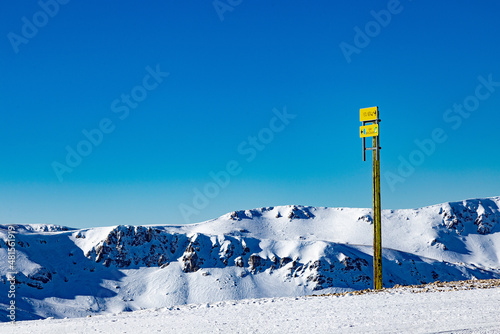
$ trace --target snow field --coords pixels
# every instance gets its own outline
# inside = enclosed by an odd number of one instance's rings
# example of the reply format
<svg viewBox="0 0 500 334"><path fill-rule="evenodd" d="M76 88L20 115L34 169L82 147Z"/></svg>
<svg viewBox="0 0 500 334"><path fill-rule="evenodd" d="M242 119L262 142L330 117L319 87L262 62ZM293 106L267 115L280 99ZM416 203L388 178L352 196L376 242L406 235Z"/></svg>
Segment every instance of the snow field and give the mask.
<svg viewBox="0 0 500 334"><path fill-rule="evenodd" d="M500 287L489 289L455 290L426 293L411 293L407 288L399 288L376 293L360 295L254 299L182 306L70 319L52 319L18 322L14 325L9 323L0 324L0 332L7 334L42 333L105 333L109 334L128 333L320 333L491 333L500 333L500 318L497 313L500 303Z"/></svg>

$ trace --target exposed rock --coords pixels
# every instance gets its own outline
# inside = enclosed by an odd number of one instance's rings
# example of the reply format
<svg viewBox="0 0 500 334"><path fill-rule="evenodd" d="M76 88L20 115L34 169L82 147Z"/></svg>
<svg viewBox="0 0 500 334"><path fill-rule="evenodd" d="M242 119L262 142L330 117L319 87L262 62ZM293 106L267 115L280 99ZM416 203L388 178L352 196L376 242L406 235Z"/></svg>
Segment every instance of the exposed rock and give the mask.
<svg viewBox="0 0 500 334"><path fill-rule="evenodd" d="M198 271L205 260L198 256L197 252L200 252L200 243L198 239L201 236L196 235L191 238L191 241L187 247L181 259L182 267L183 271L187 273L194 272Z"/></svg>
<svg viewBox="0 0 500 334"><path fill-rule="evenodd" d="M483 200L472 200L459 203L449 203L445 204L444 208L441 208L439 214L443 216L443 223L449 230L454 230L459 234L466 232L465 227L471 225L470 223L478 227L476 229L479 234L490 234L494 229L499 227L500 215L496 204L489 199L485 199Z"/></svg>
<svg viewBox="0 0 500 334"><path fill-rule="evenodd" d="M310 208L304 207L300 208L296 206L292 206L289 214L288 217L290 220L297 219L308 219L316 217L311 213Z"/></svg>
<svg viewBox="0 0 500 334"><path fill-rule="evenodd" d="M358 221L363 221L370 224L373 224L373 220L372 216L367 214L367 215L360 216L358 219Z"/></svg>
<svg viewBox="0 0 500 334"><path fill-rule="evenodd" d="M183 256L181 261L183 262L183 271L187 273L192 272L194 272L200 269L198 261L199 260L197 255L196 252L188 252Z"/></svg>
<svg viewBox="0 0 500 334"><path fill-rule="evenodd" d="M52 275L48 269L41 267L43 268L39 268L35 273L28 275L28 279L34 280L43 283L47 283L52 279Z"/></svg>
<svg viewBox="0 0 500 334"><path fill-rule="evenodd" d="M150 227L117 226L107 235L106 239L100 242L86 254L87 257L108 267L113 266L120 268L126 268L132 266L146 266L150 267L157 266L162 266L172 261L177 261L182 254L180 250L185 248L189 241L186 235L182 235L165 233L158 229Z"/></svg>
<svg viewBox="0 0 500 334"><path fill-rule="evenodd" d="M279 264L279 268L280 268L286 265L291 262L292 262L292 259L288 257L284 257L280 259Z"/></svg>
<svg viewBox="0 0 500 334"><path fill-rule="evenodd" d="M235 261L235 266L238 267L239 267L243 268L244 266L244 261L242 257L240 256L236 258Z"/></svg>
<svg viewBox="0 0 500 334"><path fill-rule="evenodd" d="M256 254L252 254L249 258L248 262L250 271L254 271L257 270L258 267L260 267L263 261L263 260L260 256Z"/></svg>

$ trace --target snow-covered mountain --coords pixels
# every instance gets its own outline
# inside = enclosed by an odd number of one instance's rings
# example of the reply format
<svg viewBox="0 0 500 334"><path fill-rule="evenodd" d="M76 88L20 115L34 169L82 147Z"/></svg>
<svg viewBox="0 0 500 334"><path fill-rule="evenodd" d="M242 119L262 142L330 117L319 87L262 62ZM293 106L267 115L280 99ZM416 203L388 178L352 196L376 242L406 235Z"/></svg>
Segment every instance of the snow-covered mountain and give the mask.
<svg viewBox="0 0 500 334"><path fill-rule="evenodd" d="M371 209L321 208L298 206L283 206L232 212L214 220L192 225L166 226L117 226L78 230L54 225L16 225L16 290L17 320L50 317L76 317L99 313L110 313L191 303L203 303L248 298L297 296L368 288L372 287L372 226ZM384 287L464 279L500 278L500 197L441 204L413 210L385 210L382 214ZM0 314L6 314L8 302L7 226L0 224Z"/></svg>

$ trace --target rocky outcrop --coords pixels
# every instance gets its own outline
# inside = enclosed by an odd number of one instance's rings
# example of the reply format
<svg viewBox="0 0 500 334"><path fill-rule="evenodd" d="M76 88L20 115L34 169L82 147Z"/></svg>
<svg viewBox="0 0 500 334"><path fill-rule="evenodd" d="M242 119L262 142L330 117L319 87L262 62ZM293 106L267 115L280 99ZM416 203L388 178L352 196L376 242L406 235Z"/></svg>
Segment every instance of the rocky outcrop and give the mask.
<svg viewBox="0 0 500 334"><path fill-rule="evenodd" d="M309 207L300 207L300 208L294 205L295 206L291 206L291 209L287 217L291 220L296 219L310 219L316 217L313 215Z"/></svg>
<svg viewBox="0 0 500 334"><path fill-rule="evenodd" d="M264 263L263 259L258 255L256 254L252 254L249 258L248 262L249 270L253 272L257 271Z"/></svg>
<svg viewBox="0 0 500 334"><path fill-rule="evenodd" d="M31 273L26 275L22 272L18 272L15 276L15 280L16 284L24 284L29 287L39 289L39 290L43 289L46 284L52 281L53 276L51 272L47 268L43 267L39 267ZM6 282L6 279L3 279L4 283Z"/></svg>
<svg viewBox="0 0 500 334"><path fill-rule="evenodd" d="M238 267L243 268L244 266L244 261L242 257L240 256L238 257L234 260L234 262L236 267Z"/></svg>
<svg viewBox="0 0 500 334"><path fill-rule="evenodd" d="M494 230L496 231L500 230L500 213L497 204L490 199L484 199L482 200L471 200L453 203L447 203L441 207L439 213L442 217L443 225L459 234L466 234L476 232L483 235L492 233ZM475 231L472 230L475 225Z"/></svg>
<svg viewBox="0 0 500 334"><path fill-rule="evenodd" d="M172 261L177 261L183 252L189 242L188 236L181 234L170 234L156 228L139 226L117 226L107 235L106 239L100 242L84 255L98 263L103 263L105 267L114 266L120 268L124 268L145 266L150 267L167 265Z"/></svg>
<svg viewBox="0 0 500 334"><path fill-rule="evenodd" d="M236 221L240 221L246 219L252 219L260 217L267 212L275 210L275 209L284 211L283 212L277 211L275 217L275 218L279 218L286 217L291 220L298 219L310 219L316 217L312 212L313 208L309 207L300 206L294 205L289 206L281 207L280 206L280 210L274 207L266 207L258 209L239 211L235 211L229 214L229 219Z"/></svg>

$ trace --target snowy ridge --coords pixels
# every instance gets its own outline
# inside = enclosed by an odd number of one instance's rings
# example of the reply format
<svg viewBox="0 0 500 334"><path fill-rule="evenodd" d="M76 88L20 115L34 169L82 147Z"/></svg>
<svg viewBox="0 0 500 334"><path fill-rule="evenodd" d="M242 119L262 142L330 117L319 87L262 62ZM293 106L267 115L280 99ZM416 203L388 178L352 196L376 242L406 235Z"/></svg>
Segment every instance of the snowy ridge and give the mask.
<svg viewBox="0 0 500 334"><path fill-rule="evenodd" d="M249 298L298 296L316 293L331 293L365 289L372 286L372 218L368 209L306 207L294 205L231 212L215 220L191 225L169 226L118 226L77 230L53 225L20 225L16 227L17 277L19 319L32 319L50 317L79 317L91 314L127 311L192 303L204 303ZM383 252L384 286L421 284L436 281L500 278L500 197L441 204L412 210L383 210ZM7 226L0 227L0 290L0 313L5 313L7 305Z"/></svg>
<svg viewBox="0 0 500 334"><path fill-rule="evenodd" d="M73 228L69 228L69 227L51 224L15 224L17 233L18 232L56 232L63 231L76 230ZM7 230L7 225L0 225L0 230Z"/></svg>

